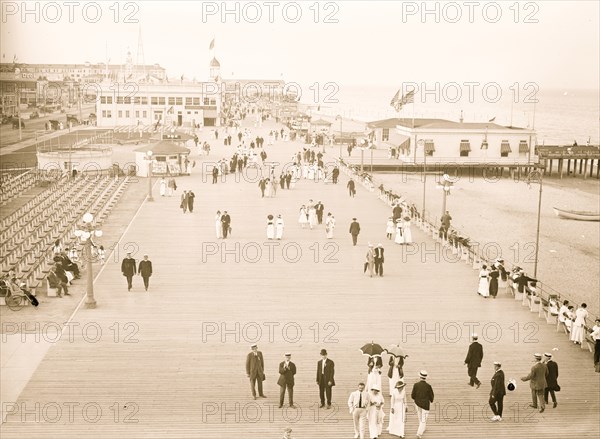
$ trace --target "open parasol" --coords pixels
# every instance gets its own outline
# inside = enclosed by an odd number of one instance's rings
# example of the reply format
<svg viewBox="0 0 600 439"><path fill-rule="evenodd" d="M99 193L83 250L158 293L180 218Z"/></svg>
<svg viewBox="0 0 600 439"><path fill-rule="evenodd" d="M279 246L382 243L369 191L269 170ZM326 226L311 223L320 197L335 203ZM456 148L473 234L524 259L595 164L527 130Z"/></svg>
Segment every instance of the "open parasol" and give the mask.
<svg viewBox="0 0 600 439"><path fill-rule="evenodd" d="M381 356L381 355L384 351L384 350L381 346L381 345L371 342L366 344L362 347L360 349L363 355L372 356Z"/></svg>
<svg viewBox="0 0 600 439"><path fill-rule="evenodd" d="M385 349L385 352L396 357L406 357L408 356L402 347L401 348L399 344L394 344L389 346L389 347Z"/></svg>

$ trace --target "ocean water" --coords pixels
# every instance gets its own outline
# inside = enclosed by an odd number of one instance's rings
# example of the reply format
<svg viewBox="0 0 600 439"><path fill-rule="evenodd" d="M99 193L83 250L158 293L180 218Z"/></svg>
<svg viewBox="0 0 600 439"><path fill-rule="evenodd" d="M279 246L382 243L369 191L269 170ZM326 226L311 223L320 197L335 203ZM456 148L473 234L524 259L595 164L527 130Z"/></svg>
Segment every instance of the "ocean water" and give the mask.
<svg viewBox="0 0 600 439"><path fill-rule="evenodd" d="M600 144L600 90L536 90L532 87L526 88L521 84L513 89L496 90L490 87L486 95L481 87L475 87L470 98L467 86L447 88L445 93L441 85L438 93L425 94L418 92L415 96L415 104L407 104L398 114L389 104L398 88L381 86L339 86L336 90L332 87L325 89L322 84L320 93L315 93L314 88L303 94L301 102L312 106L314 111L333 116L339 114L344 117L364 121L370 121L395 117L440 118L458 121L462 114L465 122L486 122L495 117L495 123L502 125L536 128L538 144L555 145L572 145L575 140L581 146L589 141L594 145ZM458 91L462 98L458 100Z"/></svg>

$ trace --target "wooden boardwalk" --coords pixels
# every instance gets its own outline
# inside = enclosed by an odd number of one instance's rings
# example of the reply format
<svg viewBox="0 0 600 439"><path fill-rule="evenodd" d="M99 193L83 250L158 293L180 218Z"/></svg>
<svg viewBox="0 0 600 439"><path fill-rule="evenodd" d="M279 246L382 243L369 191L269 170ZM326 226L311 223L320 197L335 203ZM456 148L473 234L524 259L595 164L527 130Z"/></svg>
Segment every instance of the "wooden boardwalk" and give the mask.
<svg viewBox="0 0 600 439"><path fill-rule="evenodd" d="M442 257L432 238L413 226L415 245L410 251L385 240L385 223L390 209L360 186L356 198L347 197L345 175L337 186L301 180L292 191L278 191L275 198L261 198L255 180L212 184L209 177L203 182L199 157L194 176L178 179L177 197L159 197L155 186L155 203L145 203L125 234L117 254L110 257L95 286L98 309L77 311L68 334L52 346L19 398L2 409L11 411L0 431L2 439L19 438L278 438L289 425L297 438L352 438L354 429L345 402L359 381L366 380L366 360L357 349L366 342L401 343L410 355L404 367L409 394L420 369L427 369L436 397L425 438L598 438L599 374L594 373L591 355L568 342L567 338L502 292L496 301L476 296L477 272L463 263ZM559 405L540 414L530 408L529 384L518 381L518 389L505 397L504 422L491 424L487 402L493 361L502 361L507 380L528 374L534 352L553 352L560 369ZM325 347L337 365L333 410L319 410L315 371L320 349ZM298 227L298 207L311 199L322 202L338 219L335 240L325 240L324 225L311 230ZM119 264L127 248L133 250L137 259L148 253L156 271L147 294L139 277L134 278L134 290L128 294ZM245 373L245 358L251 343L257 341L266 361L265 399L253 401ZM288 350L298 368L294 399L298 409L278 409L277 366ZM464 362L472 327L479 333L485 356L479 374L481 389L470 388ZM367 244L382 242L386 249L385 278L371 278L361 273ZM265 224L267 214L281 214L287 223L283 241L266 243ZM214 214L219 208L232 215L233 236L225 241L215 240ZM301 144L280 142L266 148L268 159L286 163ZM183 214L179 208L179 194L190 188L197 194L194 214ZM362 227L357 248L352 246L347 226L355 215ZM208 161L231 156L220 140L214 141ZM406 438L416 437L417 421L411 406L407 422ZM386 398L386 426L389 404L387 379L384 374L383 387Z"/></svg>

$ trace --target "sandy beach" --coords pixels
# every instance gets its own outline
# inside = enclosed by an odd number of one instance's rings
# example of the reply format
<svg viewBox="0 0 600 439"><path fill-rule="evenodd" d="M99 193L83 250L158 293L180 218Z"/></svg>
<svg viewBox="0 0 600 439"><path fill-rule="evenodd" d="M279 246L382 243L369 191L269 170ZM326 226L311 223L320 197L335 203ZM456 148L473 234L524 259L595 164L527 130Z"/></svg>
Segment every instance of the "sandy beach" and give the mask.
<svg viewBox="0 0 600 439"><path fill-rule="evenodd" d="M590 313L598 315L600 307L600 247L600 223L567 220L559 218L553 213L552 206L578 210L598 210L600 202L599 181L595 179L570 178L561 180L547 178L543 185L540 230L540 242L537 278L576 303L587 302ZM500 251L509 266L515 264L523 267L532 277L534 269L537 214L539 184L533 184L529 187L525 182L505 179L496 182L486 181L480 177L472 179L465 177L458 180L447 199L447 208L453 218L452 224L464 234L485 247L488 257L495 258ZM376 181L404 196L421 210L423 193L423 183L420 175L375 174ZM428 174L426 189L426 210L439 223L443 200L442 190L436 188L436 177ZM385 219L382 217L382 230L385 230Z"/></svg>

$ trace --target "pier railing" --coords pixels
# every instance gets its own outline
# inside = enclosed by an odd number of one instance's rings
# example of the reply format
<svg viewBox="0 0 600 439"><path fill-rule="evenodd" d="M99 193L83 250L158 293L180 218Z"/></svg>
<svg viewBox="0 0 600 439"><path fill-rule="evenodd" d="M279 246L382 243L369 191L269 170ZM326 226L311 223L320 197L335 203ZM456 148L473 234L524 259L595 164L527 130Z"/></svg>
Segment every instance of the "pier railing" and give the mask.
<svg viewBox="0 0 600 439"><path fill-rule="evenodd" d="M524 288L523 293L519 292L516 284L512 282L514 269L519 268L517 264L505 259L499 253L495 258L491 258L481 252L484 246L470 238L461 228L453 226L445 233L440 230L441 218L425 212L424 218L420 212L413 209L412 219L421 230L428 234L445 249L450 251L454 258L459 258L476 270L480 270L484 264L490 266L496 262L496 258L503 258L508 277L505 288L505 292L514 296L515 300L520 300L523 306L529 307L530 311L538 314L538 317L546 319L547 323L552 324L556 323L558 332L561 328L568 334L568 328L558 318L558 311L563 301L568 300L570 305L577 307L579 304L566 295L558 291L545 282L538 280ZM379 199L392 208L398 199L398 198L385 191L379 190L383 185L367 172L360 172L360 166L345 163L340 157L336 161L341 171L372 192L377 191ZM593 342L589 334L597 316L589 312L585 324L585 338L582 348L586 347L593 352ZM403 200L409 207L412 203L407 200Z"/></svg>

